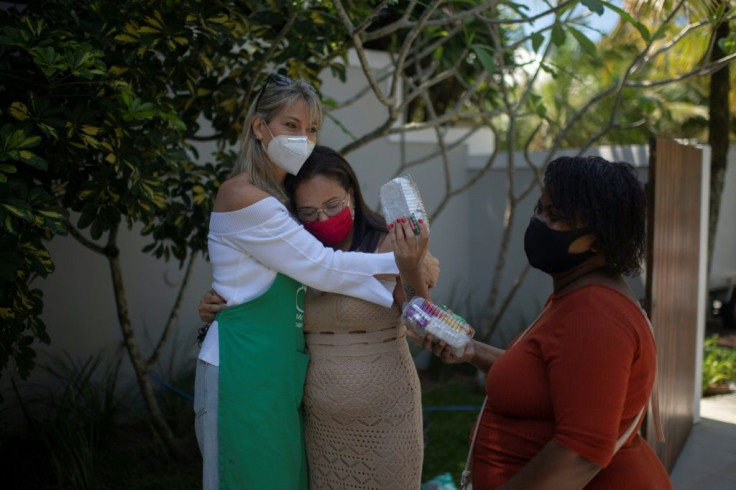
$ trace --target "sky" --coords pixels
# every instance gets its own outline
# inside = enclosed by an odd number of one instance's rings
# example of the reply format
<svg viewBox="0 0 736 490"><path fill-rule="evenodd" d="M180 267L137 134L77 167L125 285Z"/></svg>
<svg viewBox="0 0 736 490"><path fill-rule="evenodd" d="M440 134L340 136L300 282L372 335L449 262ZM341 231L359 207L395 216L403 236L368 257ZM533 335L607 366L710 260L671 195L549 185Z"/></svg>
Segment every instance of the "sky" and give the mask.
<svg viewBox="0 0 736 490"><path fill-rule="evenodd" d="M618 14L606 8L604 15L600 16L592 12L589 17L589 24L592 26L605 33L610 32L615 26L618 21ZM529 0L523 3L529 6L529 16L550 9L543 0ZM543 27L552 22L552 16L548 16L537 21L534 26L535 30ZM593 42L597 42L601 36L593 30L586 30L585 33ZM623 1L619 0L611 0L611 3L621 8ZM551 0L550 3L556 4L559 2Z"/></svg>

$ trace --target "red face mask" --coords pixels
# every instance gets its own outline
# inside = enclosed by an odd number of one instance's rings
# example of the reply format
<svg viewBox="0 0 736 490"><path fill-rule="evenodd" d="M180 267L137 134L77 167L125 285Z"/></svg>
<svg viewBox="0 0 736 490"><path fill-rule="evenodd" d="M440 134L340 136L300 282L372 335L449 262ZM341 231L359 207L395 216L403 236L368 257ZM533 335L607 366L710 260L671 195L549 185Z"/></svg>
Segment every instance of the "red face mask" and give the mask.
<svg viewBox="0 0 736 490"><path fill-rule="evenodd" d="M349 206L345 206L345 208L338 214L324 221L316 221L304 223L304 227L308 231L324 244L328 246L333 246L338 244L346 238L353 226L353 218L350 212Z"/></svg>

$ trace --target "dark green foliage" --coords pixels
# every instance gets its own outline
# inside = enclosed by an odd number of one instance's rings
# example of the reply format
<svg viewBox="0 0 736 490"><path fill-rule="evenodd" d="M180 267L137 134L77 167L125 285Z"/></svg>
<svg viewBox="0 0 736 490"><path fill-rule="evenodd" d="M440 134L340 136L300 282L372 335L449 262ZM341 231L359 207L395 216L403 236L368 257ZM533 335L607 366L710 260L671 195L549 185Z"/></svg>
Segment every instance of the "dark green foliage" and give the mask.
<svg viewBox="0 0 736 490"><path fill-rule="evenodd" d="M117 393L121 355L114 356L111 363L104 365L102 353L82 361L76 361L67 355L62 359L54 359L43 367L53 381L53 385L41 391L39 395L23 396L16 387L16 397L25 417L31 440L42 446L59 487L64 488L67 484L76 489L95 488L95 456L98 450L109 445L123 412L127 408L126 397Z"/></svg>
<svg viewBox="0 0 736 490"><path fill-rule="evenodd" d="M33 341L49 342L41 316L43 297L32 285L33 278L47 276L55 267L43 241L70 232L95 251L112 258L118 254L115 238L119 227L139 223L151 242L143 251L182 263L191 255L206 250L206 222L215 192L235 154L225 148L237 140L246 106L270 68L278 67L292 76L313 79L326 65L343 74L342 63L333 61L348 47L333 40L345 37L327 22L330 10L295 8L290 2L188 1L95 1L58 0L32 2L0 9L0 328L0 372L10 365L24 379L33 367ZM215 141L219 151L212 155L198 155L192 141ZM282 29L301 18L300 29Z"/></svg>
<svg viewBox="0 0 736 490"><path fill-rule="evenodd" d="M42 489L61 488L85 489L162 488L192 489L201 488L201 461L193 433L194 414L191 403L169 392L160 393L169 419L176 418L175 430L184 448L182 459L170 459L165 447L145 419L145 413L140 404L133 402L130 390L120 389L121 352L108 362L102 354L80 360L65 356L39 365L39 369L50 375L52 382L43 387L24 385L24 395L18 390L15 397L9 396L7 402L14 406L19 404L25 416L25 425L10 423L4 417L0 437L0 454L7 467L5 488L15 489L26 488ZM191 372L181 373L176 382L190 387L193 382Z"/></svg>

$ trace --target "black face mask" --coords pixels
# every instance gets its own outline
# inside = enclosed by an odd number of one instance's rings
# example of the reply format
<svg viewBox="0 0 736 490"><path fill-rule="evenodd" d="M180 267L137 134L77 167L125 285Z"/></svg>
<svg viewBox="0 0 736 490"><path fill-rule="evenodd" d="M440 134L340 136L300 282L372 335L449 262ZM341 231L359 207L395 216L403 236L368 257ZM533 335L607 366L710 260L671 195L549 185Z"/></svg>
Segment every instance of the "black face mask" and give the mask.
<svg viewBox="0 0 736 490"><path fill-rule="evenodd" d="M532 217L525 233L524 242L525 253L531 266L549 274L563 273L579 265L594 255L592 251L574 254L568 252L570 245L578 238L590 232L587 228L562 232L551 229L543 222L536 217Z"/></svg>

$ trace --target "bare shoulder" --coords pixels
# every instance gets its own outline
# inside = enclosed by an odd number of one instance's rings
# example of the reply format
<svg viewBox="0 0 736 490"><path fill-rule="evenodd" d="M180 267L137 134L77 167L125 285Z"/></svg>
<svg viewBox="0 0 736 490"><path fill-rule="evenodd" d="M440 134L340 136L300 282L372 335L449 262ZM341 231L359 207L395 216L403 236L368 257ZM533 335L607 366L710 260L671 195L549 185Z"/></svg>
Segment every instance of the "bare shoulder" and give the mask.
<svg viewBox="0 0 736 490"><path fill-rule="evenodd" d="M216 197L213 210L216 212L222 212L235 211L251 205L271 195L250 183L250 181L246 174L240 174L228 179L222 183Z"/></svg>

